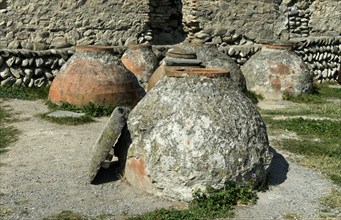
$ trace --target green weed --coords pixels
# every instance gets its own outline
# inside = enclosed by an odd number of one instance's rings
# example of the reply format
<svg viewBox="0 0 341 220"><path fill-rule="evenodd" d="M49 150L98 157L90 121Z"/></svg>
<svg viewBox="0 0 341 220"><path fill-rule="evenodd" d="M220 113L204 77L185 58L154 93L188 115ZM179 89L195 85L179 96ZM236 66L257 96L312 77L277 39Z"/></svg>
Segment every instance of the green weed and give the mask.
<svg viewBox="0 0 341 220"><path fill-rule="evenodd" d="M84 106L80 107L72 105L67 103L63 103L59 105L52 103L49 101L47 101L47 103L48 107L52 110L58 110L71 111L80 113L84 113L90 116L95 117L110 116L113 110L115 109L116 105L110 105L112 106L106 105L101 105L90 103Z"/></svg>
<svg viewBox="0 0 341 220"><path fill-rule="evenodd" d="M49 88L50 87L32 88L20 87L16 87L0 86L0 98L9 99L16 99L29 100L46 99L48 98Z"/></svg>
<svg viewBox="0 0 341 220"><path fill-rule="evenodd" d="M65 210L59 213L60 214L50 216L45 218L42 219L44 220L88 220L88 218L78 213L76 213L72 211L69 210Z"/></svg>
<svg viewBox="0 0 341 220"><path fill-rule="evenodd" d="M234 217L233 207L238 204L254 204L257 199L256 193L253 188L254 183L256 176L252 176L251 180L240 184L230 181L226 182L225 186L221 189L216 189L210 186L205 190L195 190L193 193L193 200L189 205L188 209L179 210L175 209L170 209L168 210L163 208L137 216L128 219L135 220L150 220L154 219L165 220L169 220L186 219L191 220L208 219L219 218Z"/></svg>
<svg viewBox="0 0 341 220"><path fill-rule="evenodd" d="M18 138L18 132L19 132L15 127L8 125L8 123L10 120L11 116L9 112L5 110L1 105L0 108L0 155L8 150L6 149L11 143L15 142Z"/></svg>
<svg viewBox="0 0 341 220"><path fill-rule="evenodd" d="M317 84L319 85L314 85L314 89L312 93L311 94L297 95L293 95L288 93L284 93L283 95L283 99L299 103L313 103L318 104L325 103L330 99L341 99L341 89L334 88L330 88L328 84Z"/></svg>
<svg viewBox="0 0 341 220"><path fill-rule="evenodd" d="M43 114L38 114L38 117L43 118L41 119L47 120L51 122L59 124L72 125L79 125L89 123L94 121L92 117L88 115L84 115L79 117L52 117L47 115L50 113L45 113Z"/></svg>
<svg viewBox="0 0 341 220"><path fill-rule="evenodd" d="M276 120L266 117L265 120L269 130L275 130L284 132L289 131L295 132L298 136L299 140L288 139L276 140L273 144L293 153L307 156L301 162L311 167L317 168L320 170L335 183L341 185L341 144L340 140L341 134L341 121L323 120L317 120L298 118L294 118L283 120Z"/></svg>

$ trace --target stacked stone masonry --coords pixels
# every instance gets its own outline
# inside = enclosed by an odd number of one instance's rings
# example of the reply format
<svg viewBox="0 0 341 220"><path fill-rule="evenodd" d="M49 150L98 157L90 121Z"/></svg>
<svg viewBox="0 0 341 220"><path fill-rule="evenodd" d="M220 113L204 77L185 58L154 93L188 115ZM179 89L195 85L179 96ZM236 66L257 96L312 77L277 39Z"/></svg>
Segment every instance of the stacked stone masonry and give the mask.
<svg viewBox="0 0 341 220"><path fill-rule="evenodd" d="M7 68L11 68L8 64L13 65L11 74L15 78L19 76L14 67L26 68L19 65L20 61L14 61L5 56L8 51L23 50L29 50L31 54L37 53L34 58L41 57L45 60L46 56L39 56L40 51L60 50L78 45L99 45L126 46L131 43L150 43L156 45L174 44L184 41L190 41L198 43L215 43L219 49L234 58L239 65L243 65L249 58L261 48L259 43L262 39L287 40L303 45L294 48L297 54L301 56L310 67L317 81L335 80L336 72L340 66L340 53L341 19L341 1L337 0L204 0L127 0L123 1L89 0L44 1L36 0L0 0L0 48L4 55L1 56L1 84L13 82L8 76ZM49 64L44 65L44 71L56 74L57 69ZM12 54L13 57L23 57Z"/></svg>
<svg viewBox="0 0 341 220"><path fill-rule="evenodd" d="M21 49L2 49L0 52L0 80L1 86L13 86L36 87L41 87L47 85L49 85L58 72L61 67L69 58L75 51L72 49L66 49L56 50L54 49L42 51L36 51Z"/></svg>

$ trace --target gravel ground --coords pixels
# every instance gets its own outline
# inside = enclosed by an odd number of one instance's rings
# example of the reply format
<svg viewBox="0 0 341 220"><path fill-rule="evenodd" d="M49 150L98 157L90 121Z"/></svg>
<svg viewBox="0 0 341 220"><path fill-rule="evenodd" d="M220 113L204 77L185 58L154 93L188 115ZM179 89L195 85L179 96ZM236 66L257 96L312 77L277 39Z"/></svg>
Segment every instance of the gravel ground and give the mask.
<svg viewBox="0 0 341 220"><path fill-rule="evenodd" d="M10 147L8 152L0 157L0 162L4 164L0 168L0 219L40 219L60 212L64 210L69 210L93 217L103 214L115 216L110 219L122 219L125 214L134 214L148 211L162 207L179 207L184 205L180 203L159 198L135 190L122 180L102 179L103 184L94 185L88 184L88 173L92 149L106 122L107 118L101 118L92 123L76 126L59 125L44 121L34 115L49 111L42 101L30 101L14 100L0 101L0 105L4 106L14 112L17 120L11 123L20 130L19 140ZM301 219L318 219L320 208L319 199L330 191L333 186L329 181L324 179L317 172L290 162L290 156L277 153L274 162L274 167L270 175L271 189L263 193L259 193L259 199L256 205L249 207L237 207L235 219L283 219L289 215L297 216Z"/></svg>

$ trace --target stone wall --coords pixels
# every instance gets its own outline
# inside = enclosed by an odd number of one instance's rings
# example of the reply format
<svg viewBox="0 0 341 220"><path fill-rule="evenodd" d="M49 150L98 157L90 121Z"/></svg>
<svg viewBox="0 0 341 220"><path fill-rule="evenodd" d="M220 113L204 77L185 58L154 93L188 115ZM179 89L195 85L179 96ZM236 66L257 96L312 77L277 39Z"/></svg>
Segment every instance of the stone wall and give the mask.
<svg viewBox="0 0 341 220"><path fill-rule="evenodd" d="M25 49L44 50L51 48L63 48L75 45L93 44L112 45L122 45L131 42L143 42L144 38L140 38L145 32L145 24L148 20L149 9L147 0L138 1L132 0L119 1L89 0L43 1L39 0L7 0L7 7L0 10L0 48L7 48L14 49L21 48Z"/></svg>
<svg viewBox="0 0 341 220"><path fill-rule="evenodd" d="M185 23L194 18L197 22L198 27L194 30L188 30L191 40L203 42L211 42L219 44L245 44L257 42L263 39L273 39L286 40L299 37L318 36L341 36L341 1L337 0L237 0L203 0L190 2L197 2L190 7L194 8L185 12L191 11L190 15L184 14L184 21ZM190 18L185 17L190 16Z"/></svg>
<svg viewBox="0 0 341 220"><path fill-rule="evenodd" d="M57 50L53 49L42 51L36 51L21 49L0 49L0 86L14 86L37 87L41 87L50 84L54 78L54 77L59 71L61 67L69 58L75 51L69 48Z"/></svg>
<svg viewBox="0 0 341 220"><path fill-rule="evenodd" d="M185 38L185 34L183 30L182 23L182 4L181 0L150 0L150 7L149 16L150 14L148 25L153 32L154 37L153 44L172 44L182 42Z"/></svg>
<svg viewBox="0 0 341 220"><path fill-rule="evenodd" d="M31 0L0 0L0 56L0 84L11 84L15 80L16 84L41 86L39 82L31 84L40 78L45 84L50 82L56 73L59 66L52 66L49 60L41 71L46 73L43 80L40 72L41 68L33 65L31 59L41 59L45 62L54 56L53 63L60 59L61 55L52 54L51 49L57 49L68 48L75 45L126 45L130 43L174 44L184 40L196 42L208 42L217 44L220 50L234 58L239 65L243 65L251 56L261 48L259 41L265 38L279 40L289 40L300 45L294 49L309 65L317 81L336 80L336 73L340 66L340 54L341 18L341 1L337 0L168 0L122 0L118 1L96 0L79 0L53 1ZM29 84L26 76L25 71L31 76ZM31 62L29 66L22 66L22 62L26 65L27 59ZM28 69L39 72L33 76ZM62 63L67 59L64 55L63 60L58 62Z"/></svg>

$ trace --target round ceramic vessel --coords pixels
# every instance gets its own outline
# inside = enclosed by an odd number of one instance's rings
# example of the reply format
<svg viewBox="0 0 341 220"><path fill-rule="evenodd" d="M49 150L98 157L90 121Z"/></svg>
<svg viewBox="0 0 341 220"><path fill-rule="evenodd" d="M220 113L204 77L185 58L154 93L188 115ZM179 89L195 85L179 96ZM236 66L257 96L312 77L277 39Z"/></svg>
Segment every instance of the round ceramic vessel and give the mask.
<svg viewBox="0 0 341 220"><path fill-rule="evenodd" d="M113 47L101 46L80 46L76 48L76 52L61 69L60 73L56 76L51 85L49 94L49 98L51 102L59 104L63 102L79 106L82 106L90 103L102 105L118 105L135 106L139 99L137 93L138 86L136 79L122 64L119 58L115 57L112 53L113 51Z"/></svg>

